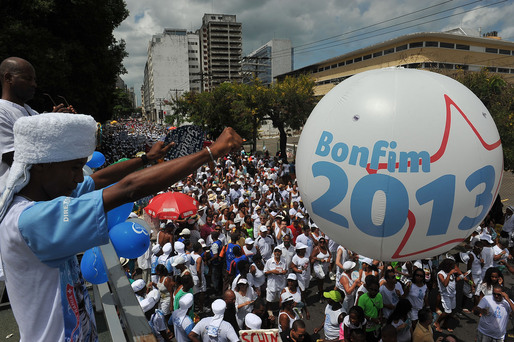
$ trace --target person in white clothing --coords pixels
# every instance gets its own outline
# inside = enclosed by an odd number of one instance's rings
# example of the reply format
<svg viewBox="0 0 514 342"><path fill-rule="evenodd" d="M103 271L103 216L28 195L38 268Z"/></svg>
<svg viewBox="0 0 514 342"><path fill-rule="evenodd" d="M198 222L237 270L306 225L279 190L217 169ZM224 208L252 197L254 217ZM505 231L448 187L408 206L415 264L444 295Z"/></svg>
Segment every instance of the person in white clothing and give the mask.
<svg viewBox="0 0 514 342"><path fill-rule="evenodd" d="M204 318L197 323L188 336L192 342L228 342L226 341L234 342L239 341L237 334L231 324L224 320L224 314L226 307L225 301L221 299L218 299L213 302L211 306L214 316Z"/></svg>
<svg viewBox="0 0 514 342"><path fill-rule="evenodd" d="M266 263L264 268L264 272L267 277L267 281L266 300L270 306L272 302L273 303L278 303L282 289L286 286L286 277L288 270L287 266L284 259L282 257L282 251L279 247L275 247L273 254L273 258L270 258Z"/></svg>
<svg viewBox="0 0 514 342"><path fill-rule="evenodd" d="M336 283L336 288L344 293L345 295L343 303L343 309L345 313L348 313L350 308L353 307L356 300L357 289L362 285L362 281L359 279L353 279L352 274L356 266L356 263L352 261L346 261L343 265L343 272L340 278Z"/></svg>
<svg viewBox="0 0 514 342"><path fill-rule="evenodd" d="M514 309L514 305L500 285L495 285L493 289L492 295L488 295L483 297L476 308L475 313L480 316L477 334L477 342L503 341L506 334L509 317Z"/></svg>
<svg viewBox="0 0 514 342"><path fill-rule="evenodd" d="M327 292L324 292L323 295L327 300L327 304L325 310L325 318L321 325L313 330L315 334L319 332L322 328L324 330L325 340L339 340L339 328L342 322L345 315L341 302L342 298L340 291L335 290Z"/></svg>
<svg viewBox="0 0 514 342"><path fill-rule="evenodd" d="M256 239L255 241L255 245L262 257L264 262L265 262L271 258L272 254L273 244L273 240L268 234L268 228L265 226L261 226L259 229L259 235Z"/></svg>
<svg viewBox="0 0 514 342"><path fill-rule="evenodd" d="M400 283L396 279L395 271L391 269L387 269L384 276L385 284L381 285L379 290L382 295L383 301L383 317L387 319L391 313L395 308L401 297L403 297L404 292L402 287Z"/></svg>
<svg viewBox="0 0 514 342"><path fill-rule="evenodd" d="M293 256L290 266L291 270L297 275L298 284L303 294L305 292L309 285L311 273L310 266L310 257L306 255L307 246L300 242L297 242L296 247L296 255Z"/></svg>
<svg viewBox="0 0 514 342"><path fill-rule="evenodd" d="M173 324L176 342L190 342L188 335L194 327L194 323L190 316L188 312L192 306L194 301L193 295L191 293L187 293L179 299L179 308L172 313L171 320Z"/></svg>
<svg viewBox="0 0 514 342"><path fill-rule="evenodd" d="M84 177L82 169L96 146L97 123L91 116L76 114L49 113L19 118L14 125L14 159L0 203L0 243L10 303L19 328L21 341L95 340L96 326L92 305L75 254L109 242L106 212L126 203L133 202L137 196L144 197L162 190L211 159L207 150L139 170L145 165L145 160L150 161L162 158L169 149L161 142L156 143L145 158L135 158L115 164ZM242 141L233 130L229 129L210 148L214 157L219 157L238 147ZM46 296L40 296L42 290Z"/></svg>

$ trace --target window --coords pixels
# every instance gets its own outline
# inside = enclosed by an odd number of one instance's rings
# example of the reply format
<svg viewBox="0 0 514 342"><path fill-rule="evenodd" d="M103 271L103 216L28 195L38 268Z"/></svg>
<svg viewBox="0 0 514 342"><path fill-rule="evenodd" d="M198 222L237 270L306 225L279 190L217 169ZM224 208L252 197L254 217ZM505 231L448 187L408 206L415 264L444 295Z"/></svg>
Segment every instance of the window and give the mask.
<svg viewBox="0 0 514 342"><path fill-rule="evenodd" d="M492 48L486 48L486 52L489 53L498 53L498 49Z"/></svg>
<svg viewBox="0 0 514 342"><path fill-rule="evenodd" d="M321 72L325 69L322 68L318 68L317 72Z"/></svg>
<svg viewBox="0 0 514 342"><path fill-rule="evenodd" d="M456 44L456 47L454 48L461 50L470 50L470 46L468 45L460 44Z"/></svg>
<svg viewBox="0 0 514 342"><path fill-rule="evenodd" d="M438 47L439 45L440 44L436 41L426 41L425 43L425 47Z"/></svg>
<svg viewBox="0 0 514 342"><path fill-rule="evenodd" d="M344 66L345 64L344 60L343 62L338 63L338 67Z"/></svg>
<svg viewBox="0 0 514 342"><path fill-rule="evenodd" d="M354 62L358 62L362 61L362 57L357 57L359 58L355 58L354 61Z"/></svg>
<svg viewBox="0 0 514 342"><path fill-rule="evenodd" d="M468 65L458 64L456 66L455 64L455 69L460 70L468 70L469 68L469 66Z"/></svg>
<svg viewBox="0 0 514 342"><path fill-rule="evenodd" d="M422 64L420 63L411 63L407 65L407 68L410 68L417 69L422 67Z"/></svg>
<svg viewBox="0 0 514 342"><path fill-rule="evenodd" d="M383 51L381 51L373 53L373 57L376 58L374 57L379 57L383 55Z"/></svg>
<svg viewBox="0 0 514 342"><path fill-rule="evenodd" d="M414 42L409 44L409 48L418 48L423 47L423 42Z"/></svg>
<svg viewBox="0 0 514 342"><path fill-rule="evenodd" d="M402 51L407 49L407 44L403 45L396 47L396 50L397 52Z"/></svg>
<svg viewBox="0 0 514 342"><path fill-rule="evenodd" d="M394 53L394 48L392 48L384 50L384 55L391 54L389 53Z"/></svg>
<svg viewBox="0 0 514 342"><path fill-rule="evenodd" d="M331 69L334 68L338 67L337 66L337 64L334 64L330 66Z"/></svg>
<svg viewBox="0 0 514 342"><path fill-rule="evenodd" d="M346 61L346 65L352 64L353 63L353 59Z"/></svg>
<svg viewBox="0 0 514 342"><path fill-rule="evenodd" d="M372 56L373 55L369 54L367 55L366 55L362 57L364 59L362 60L367 60L372 58Z"/></svg>
<svg viewBox="0 0 514 342"><path fill-rule="evenodd" d="M451 43L441 42L440 45L441 48L446 48L453 49L455 48L455 44Z"/></svg>
<svg viewBox="0 0 514 342"><path fill-rule="evenodd" d="M498 68L497 71L499 73L509 73L509 69L507 68Z"/></svg>
<svg viewBox="0 0 514 342"><path fill-rule="evenodd" d="M500 49L499 52L500 54L509 55L510 55L510 50L508 50Z"/></svg>
<svg viewBox="0 0 514 342"><path fill-rule="evenodd" d="M453 69L453 64L445 63L439 63L439 68L442 69Z"/></svg>
<svg viewBox="0 0 514 342"><path fill-rule="evenodd" d="M425 68L438 68L438 63L432 63L428 62L430 63L425 63Z"/></svg>

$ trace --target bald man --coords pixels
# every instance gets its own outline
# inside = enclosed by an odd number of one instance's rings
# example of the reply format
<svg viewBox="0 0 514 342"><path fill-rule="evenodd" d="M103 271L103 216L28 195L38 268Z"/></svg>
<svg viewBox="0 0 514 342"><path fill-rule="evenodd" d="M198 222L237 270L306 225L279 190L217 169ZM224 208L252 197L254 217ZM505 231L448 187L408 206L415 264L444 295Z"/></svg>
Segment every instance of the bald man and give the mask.
<svg viewBox="0 0 514 342"><path fill-rule="evenodd" d="M0 100L0 150L1 154L0 175L0 193L4 188L10 166L12 165L14 152L14 143L13 126L16 120L24 116L38 115L38 113L25 103L34 97L37 85L35 71L32 65L26 60L16 57L9 57L0 63L0 82L2 89L2 97Z"/></svg>
<svg viewBox="0 0 514 342"><path fill-rule="evenodd" d="M12 165L14 152L13 141L14 143L13 126L15 121L21 117L28 116L37 115L38 113L25 103L33 99L37 86L35 69L27 60L17 57L8 57L0 63L0 82L2 89L2 96L0 100L0 152L1 156L0 171L0 192L2 192L5 186L5 182L8 176L10 166ZM52 112L75 112L72 106L65 107L62 103L52 108Z"/></svg>

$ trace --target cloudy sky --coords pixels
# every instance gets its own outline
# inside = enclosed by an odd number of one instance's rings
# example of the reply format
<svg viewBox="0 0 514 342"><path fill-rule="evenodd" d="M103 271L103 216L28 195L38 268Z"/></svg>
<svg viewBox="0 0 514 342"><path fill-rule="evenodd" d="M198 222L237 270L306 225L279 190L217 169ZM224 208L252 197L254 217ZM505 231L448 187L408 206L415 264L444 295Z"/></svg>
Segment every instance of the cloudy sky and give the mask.
<svg viewBox="0 0 514 342"><path fill-rule="evenodd" d="M227 14L235 14L237 21L242 23L243 31L243 55L247 54L274 38L289 38L294 48L294 65L295 69L370 45L408 33L434 31L438 32L461 26L477 30L481 28L482 32L497 31L503 39L514 41L514 1L508 0L316 0L125 0L131 15L113 32L116 38L125 40L128 57L123 61L128 73L121 76L128 86L134 86L137 95L143 80L144 66L146 61L148 43L153 34L162 33L164 28L180 28L194 31L199 28L204 13Z"/></svg>

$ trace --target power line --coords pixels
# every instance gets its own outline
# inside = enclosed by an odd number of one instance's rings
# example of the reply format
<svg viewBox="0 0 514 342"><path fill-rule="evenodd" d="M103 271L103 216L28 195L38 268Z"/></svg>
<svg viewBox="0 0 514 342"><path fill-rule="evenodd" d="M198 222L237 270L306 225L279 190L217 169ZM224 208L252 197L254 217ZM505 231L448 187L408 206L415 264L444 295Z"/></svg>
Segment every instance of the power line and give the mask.
<svg viewBox="0 0 514 342"><path fill-rule="evenodd" d="M388 22L404 17L417 13L424 11L428 9L436 7L450 2L455 0L449 0L438 4L434 5L418 10L389 19L373 24L360 28L356 29L340 34L336 35L316 41L298 45L294 48L299 48L305 46L315 44L319 42L328 40L352 33L369 28ZM468 5L463 5L466 6Z"/></svg>
<svg viewBox="0 0 514 342"><path fill-rule="evenodd" d="M488 7L500 4L509 0L502 0L497 2L478 7L468 10L438 18L429 20L423 22L392 30L375 34L364 38L354 39L354 38L363 36L397 26L403 25L407 23L422 19L427 17L412 19L407 21L371 31L369 32L362 33L338 40L339 41L323 43L319 46L314 46L297 50L295 47L294 54L298 55L333 47L340 45L377 37L383 35L403 30L420 25L442 20L452 17L475 11ZM439 14L461 7L468 6L479 1L478 0L459 7L455 7L429 15L428 17ZM288 53L289 49L280 51L279 49L274 55L280 57L280 53L283 51ZM357 31L362 29L357 29L336 36L346 35L348 33ZM310 43L311 45L326 40L329 38ZM421 9L415 12L423 11ZM377 24L369 25L370 26L374 26ZM288 55L284 53L283 56ZM407 14L403 16L409 15ZM394 19L390 19L389 21Z"/></svg>

